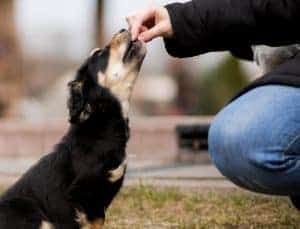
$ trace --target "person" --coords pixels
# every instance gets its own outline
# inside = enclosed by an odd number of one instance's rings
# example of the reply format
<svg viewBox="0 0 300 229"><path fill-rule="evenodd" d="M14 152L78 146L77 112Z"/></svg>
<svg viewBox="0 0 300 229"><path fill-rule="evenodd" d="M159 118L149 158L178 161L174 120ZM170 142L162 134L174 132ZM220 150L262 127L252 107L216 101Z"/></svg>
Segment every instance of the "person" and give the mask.
<svg viewBox="0 0 300 229"><path fill-rule="evenodd" d="M291 58L249 85L243 90L226 106L216 116L211 125L209 133L209 153L217 168L227 177L237 185L253 191L269 194L290 196L293 204L300 210L300 76L300 55L296 55ZM148 42L157 37L163 37L167 52L171 55L180 58L193 56L213 51L231 51L235 56L247 59L253 59L252 45L262 45L277 46L295 44L300 42L300 32L297 28L300 20L300 1L291 0L193 0L185 3L175 3L160 7L149 8L132 14L127 17L133 40L137 39Z"/></svg>

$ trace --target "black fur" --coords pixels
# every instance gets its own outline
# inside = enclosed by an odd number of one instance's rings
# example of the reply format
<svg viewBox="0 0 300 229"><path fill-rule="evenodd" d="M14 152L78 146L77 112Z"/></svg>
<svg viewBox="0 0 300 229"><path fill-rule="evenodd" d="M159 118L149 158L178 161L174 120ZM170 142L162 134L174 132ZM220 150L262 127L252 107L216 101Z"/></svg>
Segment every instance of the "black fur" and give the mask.
<svg viewBox="0 0 300 229"><path fill-rule="evenodd" d="M105 217L105 211L122 185L123 177L113 184L108 181L108 171L116 168L125 160L125 149L128 138L128 123L123 117L119 101L105 88L97 83L97 71L103 71L106 67L109 56L109 46L103 50L97 52L91 57L86 62L80 69L74 81L69 84L70 96L68 104L71 124L69 130L52 152L44 157L35 165L13 186L0 198L0 229L35 229L40 227L42 221L48 221L57 229L80 228L76 220L76 210L86 214L89 221L93 221Z"/></svg>

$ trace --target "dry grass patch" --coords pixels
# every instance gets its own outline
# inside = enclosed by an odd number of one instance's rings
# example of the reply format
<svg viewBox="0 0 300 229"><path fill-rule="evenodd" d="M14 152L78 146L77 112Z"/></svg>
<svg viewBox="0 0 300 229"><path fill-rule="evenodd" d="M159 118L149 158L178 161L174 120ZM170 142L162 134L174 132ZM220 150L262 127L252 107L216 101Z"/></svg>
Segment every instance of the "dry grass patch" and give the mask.
<svg viewBox="0 0 300 229"><path fill-rule="evenodd" d="M256 195L238 190L228 191L203 191L187 190L183 191L175 188L156 188L142 185L137 187L124 188L121 193L114 202L108 212L106 226L106 228L126 228L130 229L151 228L151 229L162 228L198 229L203 228L270 228L300 228L300 213L292 207L286 198L279 198Z"/></svg>

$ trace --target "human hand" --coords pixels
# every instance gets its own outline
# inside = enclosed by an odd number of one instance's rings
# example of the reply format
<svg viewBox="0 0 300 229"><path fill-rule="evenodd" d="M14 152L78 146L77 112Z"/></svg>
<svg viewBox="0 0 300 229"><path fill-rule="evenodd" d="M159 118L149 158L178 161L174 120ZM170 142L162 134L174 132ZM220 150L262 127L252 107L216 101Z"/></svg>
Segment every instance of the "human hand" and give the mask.
<svg viewBox="0 0 300 229"><path fill-rule="evenodd" d="M169 14L165 7L156 7L152 8L149 8L135 13L126 17L126 19L132 34L132 40L140 40L146 42L148 42L157 37L161 36L165 38L169 38L173 36L173 31Z"/></svg>

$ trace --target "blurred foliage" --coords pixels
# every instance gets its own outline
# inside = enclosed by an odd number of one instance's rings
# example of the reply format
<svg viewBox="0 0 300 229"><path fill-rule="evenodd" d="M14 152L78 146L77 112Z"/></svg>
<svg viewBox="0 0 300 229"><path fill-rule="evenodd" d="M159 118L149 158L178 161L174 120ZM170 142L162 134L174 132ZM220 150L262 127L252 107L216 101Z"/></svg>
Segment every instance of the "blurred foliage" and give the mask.
<svg viewBox="0 0 300 229"><path fill-rule="evenodd" d="M211 70L201 75L201 79L199 82L199 100L198 104L197 109L198 114L205 115L213 115L217 113L236 93L248 84L248 80L246 75L240 65L239 61L235 58L228 56L217 66Z"/></svg>

